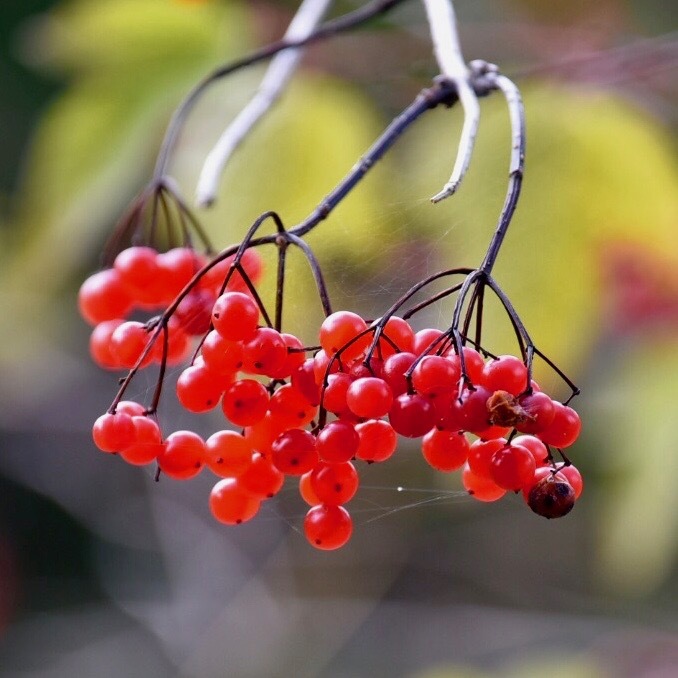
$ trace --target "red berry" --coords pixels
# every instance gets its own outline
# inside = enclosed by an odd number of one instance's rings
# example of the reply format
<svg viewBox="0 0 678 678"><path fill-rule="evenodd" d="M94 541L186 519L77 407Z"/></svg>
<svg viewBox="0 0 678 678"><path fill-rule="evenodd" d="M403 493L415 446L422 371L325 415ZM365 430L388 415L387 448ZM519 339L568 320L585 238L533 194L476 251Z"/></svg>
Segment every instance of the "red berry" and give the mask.
<svg viewBox="0 0 678 678"><path fill-rule="evenodd" d="M94 328L91 334L89 344L90 354L95 363L103 368L114 370L120 367L119 359L111 352L111 339L113 332L124 322L121 318L99 322Z"/></svg>
<svg viewBox="0 0 678 678"><path fill-rule="evenodd" d="M526 433L536 433L543 431L551 425L555 417L555 407L550 397L542 392L535 392L531 394L523 396L518 400L520 406L525 412L529 419L516 425L517 430Z"/></svg>
<svg viewBox="0 0 678 678"><path fill-rule="evenodd" d="M393 396L389 386L381 379L374 377L365 377L353 381L346 392L346 402L349 409L357 416L363 418L378 418L387 414L393 403Z"/></svg>
<svg viewBox="0 0 678 678"><path fill-rule="evenodd" d="M271 451L271 459L276 468L283 473L289 475L301 475L313 469L318 462L318 454L316 450L316 441L313 435L305 430L297 429L290 429L279 435L272 444Z"/></svg>
<svg viewBox="0 0 678 678"><path fill-rule="evenodd" d="M503 355L486 363L482 377L482 384L487 387L490 391L506 391L516 396L524 392L528 387L528 373L527 368L519 358L509 355Z"/></svg>
<svg viewBox="0 0 678 678"><path fill-rule="evenodd" d="M492 502L502 498L507 491L496 485L491 479L476 475L469 467L467 463L462 470L462 483L467 492L477 500L485 502Z"/></svg>
<svg viewBox="0 0 678 678"><path fill-rule="evenodd" d="M311 486L316 496L320 499L320 503L331 505L341 505L351 500L357 491L359 484L358 474L352 463L347 461L342 463L320 463L312 470L310 478Z"/></svg>
<svg viewBox="0 0 678 678"><path fill-rule="evenodd" d="M435 353L443 344L444 340L437 341L437 342L431 352L427 351L431 346L432 343L442 337L443 332L437 329L427 328L428 329L421 330L415 334L414 345L412 352L418 356L422 354L426 351L431 354Z"/></svg>
<svg viewBox="0 0 678 678"><path fill-rule="evenodd" d="M405 352L401 352L390 356L384 361L382 373L382 377L390 387L392 392L395 397L407 392L409 388L408 380L404 376L416 359L415 353Z"/></svg>
<svg viewBox="0 0 678 678"><path fill-rule="evenodd" d="M283 367L287 359L287 347L281 334L272 328L264 327L257 329L252 337L247 340L243 347L243 370L249 373L272 376Z"/></svg>
<svg viewBox="0 0 678 678"><path fill-rule="evenodd" d="M121 413L107 413L100 416L95 422L92 429L93 439L97 447L104 452L116 452L128 447L134 443L136 434L132 417L127 414Z"/></svg>
<svg viewBox="0 0 678 678"><path fill-rule="evenodd" d="M578 437L581 430L581 421L577 413L571 408L553 400L555 412L553 421L547 428L539 432L538 437L545 443L561 449L568 447L574 443Z"/></svg>
<svg viewBox="0 0 678 678"><path fill-rule="evenodd" d="M118 272L124 285L135 298L138 292L143 292L152 285L157 275L158 269L157 259L158 253L154 248L143 246L132 246L120 252L115 259L114 267Z"/></svg>
<svg viewBox="0 0 678 678"><path fill-rule="evenodd" d="M536 464L533 456L526 448L511 444L503 447L493 454L490 463L490 475L493 481L500 487L507 490L519 491L532 480L536 468Z"/></svg>
<svg viewBox="0 0 678 678"><path fill-rule="evenodd" d="M269 403L269 395L267 390L260 382L250 379L243 379L235 382L226 390L222 398L222 409L227 419L237 426L251 426L263 419L268 409Z"/></svg>
<svg viewBox="0 0 678 678"><path fill-rule="evenodd" d="M317 449L320 459L329 463L336 463L347 462L353 458L357 452L360 440L360 437L353 424L342 420L336 420L328 424L318 433L317 440Z"/></svg>
<svg viewBox="0 0 678 678"><path fill-rule="evenodd" d="M229 341L223 338L216 330L212 330L207 335L201 347L201 353L206 365L213 373L222 374L233 374L242 368L243 364L243 349L241 343Z"/></svg>
<svg viewBox="0 0 678 678"><path fill-rule="evenodd" d="M482 430L472 432L482 440L490 440L494 439L503 438L507 436L511 431L510 427L507 427L494 425Z"/></svg>
<svg viewBox="0 0 678 678"><path fill-rule="evenodd" d="M250 494L261 499L270 498L279 492L284 483L284 474L280 471L266 458L261 454L257 452L252 455L252 459L250 465L247 469L238 479L239 486L245 491Z"/></svg>
<svg viewBox="0 0 678 678"><path fill-rule="evenodd" d="M435 410L436 418L436 426L440 429L456 432L464 429L464 422L456 391L447 391L449 392L434 393L427 396Z"/></svg>
<svg viewBox="0 0 678 678"><path fill-rule="evenodd" d="M433 355L428 355L421 359L412 373L412 385L417 392L427 395L434 393L448 392L456 389L460 375L459 367L453 362L441 356Z"/></svg>
<svg viewBox="0 0 678 678"><path fill-rule="evenodd" d="M346 544L350 538L352 531L352 520L349 513L341 506L327 505L320 504L311 508L306 515L304 522L304 532L309 542L315 547L322 550L334 550Z"/></svg>
<svg viewBox="0 0 678 678"><path fill-rule="evenodd" d="M528 450L533 455L537 467L541 467L547 465L550 460L548 449L544 443L536 437L531 435L522 435L514 438L513 437L512 444L521 446Z"/></svg>
<svg viewBox="0 0 678 678"><path fill-rule="evenodd" d="M205 261L201 255L188 247L177 247L160 254L156 257L157 267L158 287L160 291L160 297L163 304L167 304L175 298L189 282L196 272L204 265Z"/></svg>
<svg viewBox="0 0 678 678"><path fill-rule="evenodd" d="M205 456L205 444L202 438L193 432L184 430L175 432L168 436L162 449L157 458L160 469L168 476L175 479L187 479L195 476L201 471Z"/></svg>
<svg viewBox="0 0 678 678"><path fill-rule="evenodd" d="M468 456L468 464L472 472L478 476L487 479L491 479L491 461L495 453L503 448L507 445L507 441L503 437L498 439L484 440L478 440L471 444Z"/></svg>
<svg viewBox="0 0 678 678"><path fill-rule="evenodd" d="M187 359L191 346L187 334L175 324L173 317L168 324L168 347L166 359L168 365L174 366L182 363ZM156 362L160 362L162 358L162 341L160 340L154 345L153 354Z"/></svg>
<svg viewBox="0 0 678 678"><path fill-rule="evenodd" d="M214 293L210 291L202 289L194 289L186 295L179 304L174 315L179 326L186 334L193 336L200 336L205 334L210 328L212 317L213 308L216 300Z"/></svg>
<svg viewBox="0 0 678 678"><path fill-rule="evenodd" d="M188 411L196 413L206 412L216 407L222 395L222 390L218 381L206 366L193 365L183 370L177 381L176 388L178 400Z"/></svg>
<svg viewBox="0 0 678 678"><path fill-rule="evenodd" d="M330 412L337 413L347 410L347 394L349 386L352 384L353 380L351 376L342 372L329 375L326 388L324 390L321 405Z"/></svg>
<svg viewBox="0 0 678 678"><path fill-rule="evenodd" d="M482 386L476 386L474 390L466 389L462 392L461 403L456 398L452 403L452 407L460 413L463 429L475 433L487 430L491 425L487 403L492 394L489 390Z"/></svg>
<svg viewBox="0 0 678 678"><path fill-rule="evenodd" d="M383 378L383 361L376 356L372 356L369 362L369 365L364 363L361 359L357 359L348 364L348 372L354 380L359 378L372 377Z"/></svg>
<svg viewBox="0 0 678 678"><path fill-rule="evenodd" d="M163 446L161 433L156 421L147 416L140 415L131 417L135 428L135 441L130 446L125 448L120 451L120 456L127 462L134 465L145 465L150 463L155 460L162 450Z"/></svg>
<svg viewBox="0 0 678 678"><path fill-rule="evenodd" d="M253 518L258 512L261 501L239 488L236 478L226 478L216 483L210 494L209 501L210 511L218 521L228 525L240 524Z"/></svg>
<svg viewBox="0 0 678 678"><path fill-rule="evenodd" d="M311 485L311 477L314 471L309 471L301 476L299 480L299 489L302 499L310 506L314 506L321 503L320 499L317 496Z"/></svg>
<svg viewBox="0 0 678 678"><path fill-rule="evenodd" d="M223 291L236 291L236 287L232 283L234 276L232 276L227 289L222 291L227 274L228 274L234 260L234 255L230 255L215 263L209 262L210 266L200 279L200 283L201 287L211 289L217 293L223 293ZM237 291L247 292L246 285L244 285L241 278L237 287Z"/></svg>
<svg viewBox="0 0 678 678"><path fill-rule="evenodd" d="M406 437L415 438L420 437L432 429L436 422L436 413L432 404L425 396L418 394L402 394L395 399L389 413L389 422L396 432Z"/></svg>
<svg viewBox="0 0 678 678"><path fill-rule="evenodd" d="M123 400L118 403L116 410L117 413L123 413L128 415L132 417L139 416L143 416L145 413L145 409L143 405L134 401Z"/></svg>
<svg viewBox="0 0 678 678"><path fill-rule="evenodd" d="M230 341L248 340L253 337L257 329L259 318L259 309L255 301L246 294L239 292L226 292L215 301L212 313L212 323L221 336Z"/></svg>
<svg viewBox="0 0 678 678"><path fill-rule="evenodd" d="M397 316L391 316L384 325L377 349L377 355L384 359L398 352L413 352L415 343L415 335L413 330L407 321Z"/></svg>
<svg viewBox="0 0 678 678"><path fill-rule="evenodd" d="M322 349L316 353L313 359L314 363L314 373L316 383L321 384L323 383L329 370L330 375L331 374L339 372L342 364L338 359L334 359L323 350Z"/></svg>
<svg viewBox="0 0 678 678"><path fill-rule="evenodd" d="M210 268L206 273L201 281L202 285L208 287L213 287L215 291L219 291L223 285L224 281L236 256L231 255ZM260 254L254 248L250 248L244 251L240 261L240 265L244 270L251 283L255 284L261 279L263 268L263 263ZM248 287L240 272L236 270L231 277L228 284L227 289L236 291L247 292Z"/></svg>
<svg viewBox="0 0 678 678"><path fill-rule="evenodd" d="M434 469L444 472L450 472L458 469L463 466L468 456L470 445L465 435L461 432L440 431L434 428L422 438L422 452L425 459Z"/></svg>
<svg viewBox="0 0 678 678"><path fill-rule="evenodd" d="M92 275L85 280L79 290L78 299L79 310L83 318L92 325L105 321L124 318L132 307L132 299L124 285L118 271L114 269L106 269Z"/></svg>
<svg viewBox="0 0 678 678"><path fill-rule="evenodd" d="M359 444L355 456L358 458L368 462L382 462L391 457L395 452L397 445L397 435L393 427L385 421L372 419L356 425L355 429L359 436Z"/></svg>
<svg viewBox="0 0 678 678"><path fill-rule="evenodd" d="M145 324L134 321L127 321L118 326L113 332L111 336L111 355L118 360L120 366L127 368L132 368L143 354L152 335L148 330ZM150 349L142 363L142 367L148 365L152 360L152 353Z"/></svg>
<svg viewBox="0 0 678 678"><path fill-rule="evenodd" d="M314 364L314 360L309 358L293 371L291 375L291 383L297 390L301 392L309 403L314 406L319 406L321 397L321 388L315 379Z"/></svg>
<svg viewBox="0 0 678 678"><path fill-rule="evenodd" d="M464 366L466 375L472 384L477 386L481 383L485 366L485 362L481 354L472 347L464 346L462 352L464 359ZM447 352L447 356L457 367L461 376L461 359L456 353L453 345Z"/></svg>
<svg viewBox="0 0 678 678"><path fill-rule="evenodd" d="M252 448L248 441L241 435L234 431L223 430L215 433L205 441L205 461L209 468L217 475L225 478L240 476L250 467L252 455Z"/></svg>
<svg viewBox="0 0 678 678"><path fill-rule="evenodd" d="M273 419L270 413L266 413L265 417L253 425L245 427L244 431L244 435L247 441L254 451L264 454L269 454L273 441L285 430L285 426L277 420Z"/></svg>
<svg viewBox="0 0 678 678"><path fill-rule="evenodd" d="M284 379L290 377L305 361L305 353L298 349L303 349L303 343L295 336L291 334L283 333L281 335L287 351L285 359L281 366L276 370L270 372L269 376L276 379Z"/></svg>
<svg viewBox="0 0 678 678"><path fill-rule="evenodd" d="M358 315L348 311L338 311L325 318L321 326L319 334L320 343L326 354L331 356L335 354L358 335L367 329L367 323ZM370 343L371 335L365 335L343 350L340 357L342 361L349 361L363 354Z"/></svg>
<svg viewBox="0 0 678 678"><path fill-rule="evenodd" d="M295 427L303 427L313 420L317 412L318 408L310 404L303 393L292 385L288 384L278 389L271 397L269 405L269 410L273 419L280 423L280 425L288 428Z"/></svg>

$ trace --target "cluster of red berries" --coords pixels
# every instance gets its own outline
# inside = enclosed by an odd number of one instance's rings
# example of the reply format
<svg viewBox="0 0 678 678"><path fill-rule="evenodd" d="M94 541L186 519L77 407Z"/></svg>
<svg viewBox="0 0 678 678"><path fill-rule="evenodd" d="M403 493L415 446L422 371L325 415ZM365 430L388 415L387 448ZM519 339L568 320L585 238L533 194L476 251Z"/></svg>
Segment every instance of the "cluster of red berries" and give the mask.
<svg viewBox="0 0 678 678"><path fill-rule="evenodd" d="M114 370L132 368L146 348L152 326L145 322L127 319L133 312L156 313L165 309L194 277L209 261L206 256L189 247L178 247L162 253L148 246L132 246L122 251L116 258L113 266L91 275L81 286L78 298L79 309L83 318L94 327L90 339L90 352L94 361L103 368ZM212 308L234 257L229 257L218 263L202 276L191 291L184 297L168 323L167 364L178 364L186 359L191 350L191 337L202 336L209 329ZM247 250L240 263L250 280L256 283L262 275L261 259L256 250ZM162 361L162 342L157 342L144 360L143 366ZM228 288L248 293L248 288L242 276L237 272L229 280Z"/></svg>
<svg viewBox="0 0 678 678"><path fill-rule="evenodd" d="M213 488L209 502L214 518L228 525L253 519L261 504L281 489L287 476L297 477L302 498L311 506L303 523L308 542L320 549L336 549L349 541L353 521L344 506L355 495L360 482L354 461L383 462L395 453L398 435L420 439L423 456L433 468L446 472L462 469L462 483L470 495L481 501L496 501L508 491L522 492L533 511L550 518L567 514L582 490L581 475L569 461L556 466L548 446L563 449L575 442L580 430L580 418L571 408L551 399L533 382L523 361L510 355L487 359L467 345L459 355L440 330L426 329L416 333L407 321L395 316L370 324L355 313L340 311L327 316L319 331L320 348L306 349L299 338L260 324L260 309L242 278L221 289L230 261L226 260L197 277L171 318L170 336L204 335L197 356L178 378L175 395L189 412L205 412L220 406L228 425L205 440L192 431L177 431L164 438L154 417L139 404L123 400L94 423L93 440L102 451L117 453L132 465L156 462L163 474L176 479L192 478L206 466L221 479ZM172 293L183 290L204 262L188 248L160 254L137 246L119 255L113 268L94 275L84 283L79 300L85 319L98 324L93 334L93 356L106 367L131 366L140 359L150 339L146 324L139 339L127 344L124 317L133 308L151 309L168 300L154 276L174 261L186 261L180 281L173 277ZM242 261L245 272L255 281L261 273L261 262L254 252ZM101 325L118 323L105 342L96 336ZM146 356L161 356L154 345ZM168 352L168 361L179 354Z"/></svg>

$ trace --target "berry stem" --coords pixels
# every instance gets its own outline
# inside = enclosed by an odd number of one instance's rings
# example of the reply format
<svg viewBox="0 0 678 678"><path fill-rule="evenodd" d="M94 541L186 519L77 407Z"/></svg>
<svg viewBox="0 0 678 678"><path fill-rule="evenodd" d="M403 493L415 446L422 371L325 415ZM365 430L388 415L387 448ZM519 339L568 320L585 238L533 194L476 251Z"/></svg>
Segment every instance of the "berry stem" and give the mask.
<svg viewBox="0 0 678 678"><path fill-rule="evenodd" d="M524 170L525 148L525 120L524 109L519 90L511 80L502 75L497 75L493 80L494 86L503 93L508 105L512 134L512 147L509 171L509 179L507 193L495 233L489 245L483 261L480 266L480 270L489 275L494 265L516 208L521 189Z"/></svg>
<svg viewBox="0 0 678 678"><path fill-rule="evenodd" d="M480 286L478 289L477 300L476 320L475 335L475 345L480 346L482 342L482 321L483 317L484 295L484 286Z"/></svg>
<svg viewBox="0 0 678 678"><path fill-rule="evenodd" d="M569 387L572 392L570 396L563 404L568 405L574 397L580 394L580 390L555 363L538 349L535 346L533 349L535 354L539 356L545 362L558 374Z"/></svg>
<svg viewBox="0 0 678 678"><path fill-rule="evenodd" d="M176 183L171 177L164 177L162 183L163 187L171 196L177 207L180 217L184 217L188 219L192 227L202 242L207 254L213 254L215 250L210 240L196 216L193 213L182 196Z"/></svg>
<svg viewBox="0 0 678 678"><path fill-rule="evenodd" d="M159 208L164 218L168 244L170 248L179 242L191 247L191 235L186 220L187 220L209 254L215 252L211 242L200 223L190 210L181 196L178 186L169 176L152 181L135 197L130 206L119 220L103 249L102 266L110 267L125 241L155 243L157 239ZM181 234L177 243L172 226L172 205L178 215ZM148 229L145 237L140 233L144 228Z"/></svg>
<svg viewBox="0 0 678 678"><path fill-rule="evenodd" d="M462 283L455 305L453 313L453 317L451 326L445 334L451 338L456 352L459 357L461 374L460 390L464 384L472 386L466 370L466 363L463 350L464 340L459 328L462 311L466 297L472 285L482 284L486 274L478 268L470 272Z"/></svg>
<svg viewBox="0 0 678 678"><path fill-rule="evenodd" d="M415 305L406 311L402 316L403 320L408 320L417 313L438 301L459 291L462 283L459 283L436 294Z"/></svg>
<svg viewBox="0 0 678 678"><path fill-rule="evenodd" d="M320 265L313 252L306 242L297 236L287 231L285 236L290 242L298 247L304 254L308 262L315 280L325 317L331 315L332 311L332 307L330 301L329 296Z"/></svg>
<svg viewBox="0 0 678 678"><path fill-rule="evenodd" d="M106 268L111 267L116 256L122 248L122 244L129 235L130 231L137 226L142 216L150 194L153 190L153 186L149 185L142 190L133 200L126 211L122 215L118 221L112 233L105 244L102 251L101 262L101 267Z"/></svg>
<svg viewBox="0 0 678 678"><path fill-rule="evenodd" d="M507 296L493 278L486 276L486 283L499 299L502 304L513 326L523 359L525 361L529 371L531 371L531 365L532 361L531 356L534 350L534 345L524 325Z"/></svg>
<svg viewBox="0 0 678 678"><path fill-rule="evenodd" d="M287 249L289 245L289 241L284 237L284 233L280 235L276 242L278 249L277 282L276 287L275 314L275 329L280 333L282 326L282 318L284 294L285 270Z"/></svg>
<svg viewBox="0 0 678 678"><path fill-rule="evenodd" d="M166 369L169 343L169 332L167 324L163 322L162 327L163 336L162 351L162 356L160 364L158 377L151 404L145 413L154 415L156 414L162 391Z"/></svg>

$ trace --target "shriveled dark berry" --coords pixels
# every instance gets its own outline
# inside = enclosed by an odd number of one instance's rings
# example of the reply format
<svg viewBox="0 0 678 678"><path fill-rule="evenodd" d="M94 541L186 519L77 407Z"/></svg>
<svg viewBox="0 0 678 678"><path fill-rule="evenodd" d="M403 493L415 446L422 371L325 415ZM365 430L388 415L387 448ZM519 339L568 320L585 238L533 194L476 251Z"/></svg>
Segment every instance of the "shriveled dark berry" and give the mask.
<svg viewBox="0 0 678 678"><path fill-rule="evenodd" d="M553 475L548 475L535 484L530 491L528 497L528 504L535 513L549 519L562 517L571 511L575 502L575 494L573 488L569 483L564 481Z"/></svg>

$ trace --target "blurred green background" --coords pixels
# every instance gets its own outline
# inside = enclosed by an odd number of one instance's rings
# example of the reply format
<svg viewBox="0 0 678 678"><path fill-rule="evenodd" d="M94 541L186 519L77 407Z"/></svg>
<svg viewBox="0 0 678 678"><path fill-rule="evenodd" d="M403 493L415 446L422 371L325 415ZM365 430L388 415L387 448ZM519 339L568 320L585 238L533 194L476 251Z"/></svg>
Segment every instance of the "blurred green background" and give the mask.
<svg viewBox="0 0 678 678"><path fill-rule="evenodd" d="M586 490L573 513L550 523L530 513L517 496L486 506L459 493L458 479L429 471L414 447L403 444L394 460L362 470L365 487L351 504L357 522L352 542L338 553L314 552L298 531L305 511L292 488L251 523L234 530L216 525L206 509L210 478L154 484L151 470L134 468L95 450L90 438L91 421L109 406L117 381L89 363L88 330L74 308L78 284L98 266L99 253L120 212L149 178L167 119L189 87L213 66L281 35L297 3L212 0L3 0L0 10L0 367L0 676L284 676L460 678L500 676L666 677L678 675L678 453L674 428L678 406L678 173L676 165L676 17L669 3L653 0L456 2L465 56L496 62L523 90L527 112L528 154L523 197L495 273L538 343L584 390L577 402L585 432L570 454L585 476ZM375 25L310 49L289 92L236 155L224 174L219 203L203 219L213 239L221 247L238 240L258 213L275 208L289 226L306 216L435 72L422 7L412 1ZM438 269L479 264L504 197L510 141L506 111L498 96L482 101L481 129L471 170L458 196L433 207L428 200L449 177L462 120L457 107L424 116L310 240L324 265L335 304L375 317L413 283ZM202 161L226 123L250 97L263 71L256 68L212 88L188 122L171 169L190 199ZM304 266L296 261L285 321L312 344L321 313ZM171 427L215 431L218 416L190 417L168 401L159 414ZM510 330L491 307L486 325L491 349L510 349ZM421 326L449 324L450 306L442 304L421 319ZM563 386L541 371L538 377L554 395L566 396ZM143 399L154 379L140 377L134 394ZM346 12L360 3L339 1L333 12Z"/></svg>

